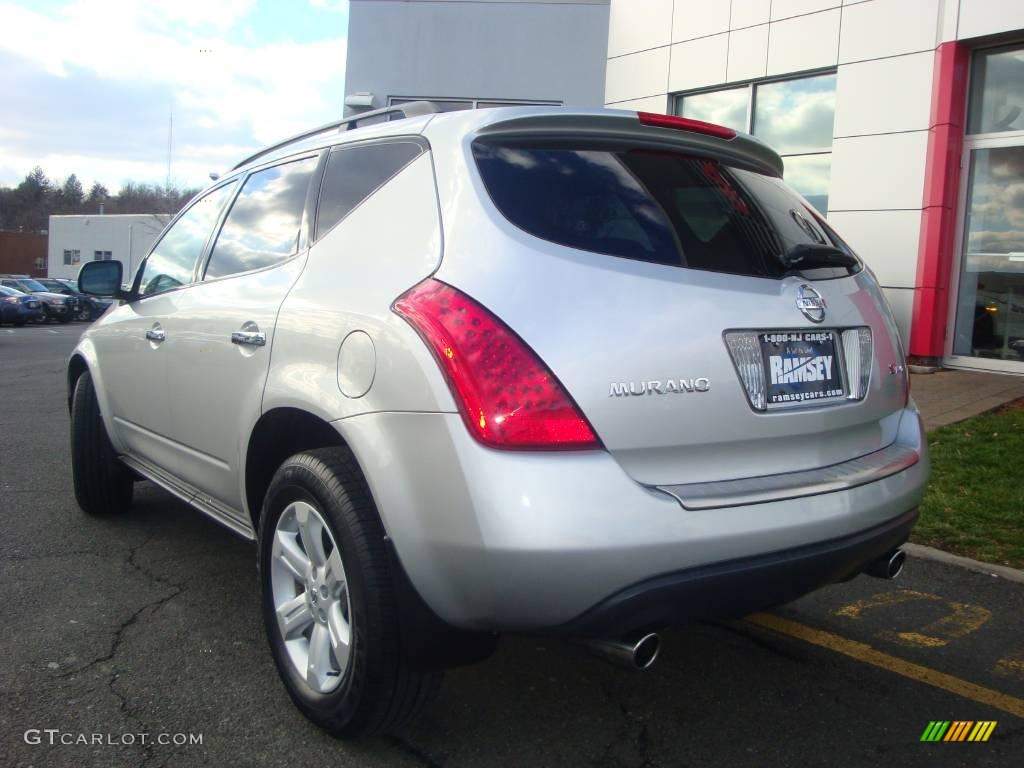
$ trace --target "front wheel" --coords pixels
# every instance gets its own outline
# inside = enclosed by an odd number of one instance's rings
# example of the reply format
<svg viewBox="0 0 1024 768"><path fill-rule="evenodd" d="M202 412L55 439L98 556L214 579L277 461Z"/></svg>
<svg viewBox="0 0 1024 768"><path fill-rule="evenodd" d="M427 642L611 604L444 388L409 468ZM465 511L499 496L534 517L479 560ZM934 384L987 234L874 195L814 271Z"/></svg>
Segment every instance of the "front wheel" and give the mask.
<svg viewBox="0 0 1024 768"><path fill-rule="evenodd" d="M275 664L293 702L313 722L341 738L356 738L387 730L404 722L431 699L439 687L441 671L412 669L402 655L399 640L399 619L383 529L363 478L348 451L332 447L298 454L287 460L275 473L267 493L259 528L259 565L264 621Z"/></svg>
<svg viewBox="0 0 1024 768"><path fill-rule="evenodd" d="M92 308L88 305L82 305L78 311L76 315L76 320L81 321L91 321L93 313Z"/></svg>
<svg viewBox="0 0 1024 768"><path fill-rule="evenodd" d="M72 401L70 436L73 482L76 499L83 512L93 515L122 512L131 506L133 493L133 475L119 459L109 439L102 417L90 373L85 372L77 380Z"/></svg>

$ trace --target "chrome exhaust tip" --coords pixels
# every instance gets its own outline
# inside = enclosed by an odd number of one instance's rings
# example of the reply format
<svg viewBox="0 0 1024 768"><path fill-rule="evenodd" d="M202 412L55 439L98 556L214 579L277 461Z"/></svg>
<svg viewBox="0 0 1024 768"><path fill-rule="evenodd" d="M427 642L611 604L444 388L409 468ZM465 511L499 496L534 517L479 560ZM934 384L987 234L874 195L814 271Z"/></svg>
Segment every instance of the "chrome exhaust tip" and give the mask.
<svg viewBox="0 0 1024 768"><path fill-rule="evenodd" d="M904 567L906 556L904 551L898 548L889 554L882 557L872 563L866 568L864 572L874 577L889 580L895 579L901 574Z"/></svg>
<svg viewBox="0 0 1024 768"><path fill-rule="evenodd" d="M660 636L655 633L642 633L619 640L595 640L588 643L591 648L606 658L621 666L636 670L644 670L650 668L658 657L660 649Z"/></svg>

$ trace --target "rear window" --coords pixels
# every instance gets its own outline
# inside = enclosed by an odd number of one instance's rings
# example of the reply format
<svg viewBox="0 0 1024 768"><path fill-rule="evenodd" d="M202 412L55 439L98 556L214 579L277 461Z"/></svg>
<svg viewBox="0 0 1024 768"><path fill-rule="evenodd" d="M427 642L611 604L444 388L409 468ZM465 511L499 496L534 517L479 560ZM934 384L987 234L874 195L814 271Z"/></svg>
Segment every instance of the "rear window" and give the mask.
<svg viewBox="0 0 1024 768"><path fill-rule="evenodd" d="M472 152L489 195L500 212L511 222L531 235L571 248L658 264L752 276L776 278L788 273L779 257L797 243L829 244L848 252L847 246L779 179L726 166L714 160L672 152L642 149L570 148L537 144L504 144L476 141ZM831 267L803 273L812 279L849 275L851 269Z"/></svg>

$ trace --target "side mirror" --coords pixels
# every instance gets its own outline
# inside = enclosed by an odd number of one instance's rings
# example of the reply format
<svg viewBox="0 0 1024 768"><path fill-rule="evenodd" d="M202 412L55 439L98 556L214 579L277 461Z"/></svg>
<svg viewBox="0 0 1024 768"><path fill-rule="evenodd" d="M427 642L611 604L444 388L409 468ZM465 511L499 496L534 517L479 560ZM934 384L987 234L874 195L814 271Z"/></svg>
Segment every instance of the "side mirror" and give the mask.
<svg viewBox="0 0 1024 768"><path fill-rule="evenodd" d="M131 300L130 292L124 291L121 286L123 275L123 267L120 261L95 261L84 264L79 272L78 281L79 289L86 294L103 297L112 297L118 299Z"/></svg>

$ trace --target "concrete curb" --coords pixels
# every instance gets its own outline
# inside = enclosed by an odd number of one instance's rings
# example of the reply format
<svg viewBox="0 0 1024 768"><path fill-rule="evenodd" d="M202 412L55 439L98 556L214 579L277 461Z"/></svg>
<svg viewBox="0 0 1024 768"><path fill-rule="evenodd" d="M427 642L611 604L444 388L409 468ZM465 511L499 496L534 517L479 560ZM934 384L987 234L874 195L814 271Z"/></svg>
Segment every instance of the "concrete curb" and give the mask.
<svg viewBox="0 0 1024 768"><path fill-rule="evenodd" d="M1024 571L1005 566L986 563L953 554L927 546L911 543L906 543L901 547L907 554L913 557L935 561L1000 578L1013 582L1024 584Z"/></svg>

